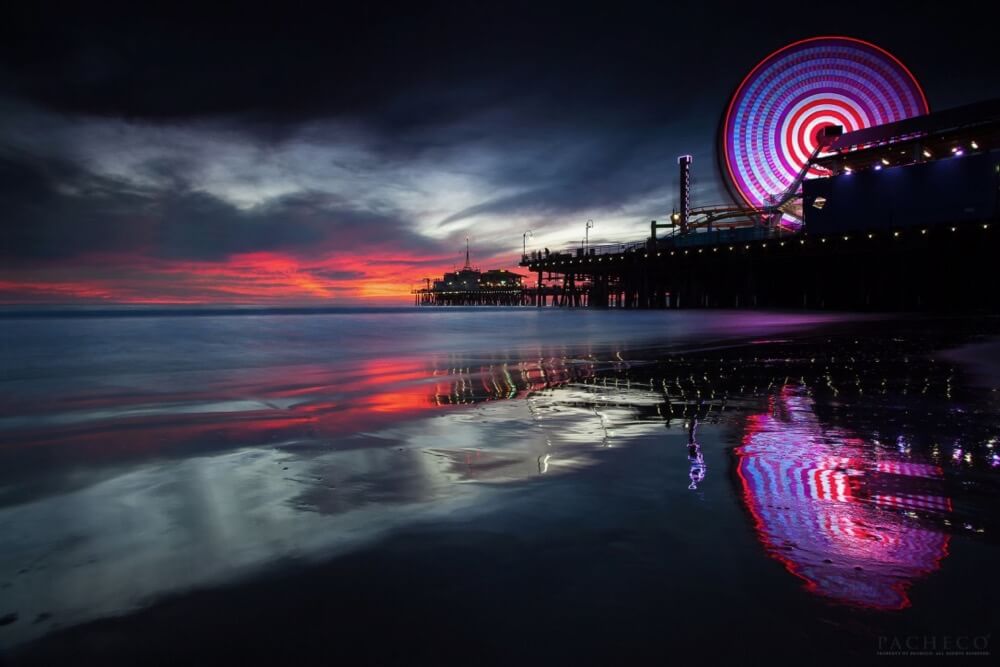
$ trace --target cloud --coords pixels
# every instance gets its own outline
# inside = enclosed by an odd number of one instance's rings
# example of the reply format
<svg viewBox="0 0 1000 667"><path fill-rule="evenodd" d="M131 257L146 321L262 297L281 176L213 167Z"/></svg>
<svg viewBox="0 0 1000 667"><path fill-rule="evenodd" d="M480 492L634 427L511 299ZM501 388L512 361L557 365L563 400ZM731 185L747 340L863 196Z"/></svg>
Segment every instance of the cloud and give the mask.
<svg viewBox="0 0 1000 667"><path fill-rule="evenodd" d="M203 260L223 259L231 255L265 251L288 251L312 256L332 249L365 251L395 245L434 253L436 244L414 233L406 221L389 213L356 209L330 193L304 191L278 196L249 208L241 208L214 195L193 189L170 162L156 165L161 174L170 171L160 187L140 186L88 172L72 164L53 160L39 161L23 155L0 154L0 197L5 213L0 221L4 241L0 253L7 260L63 259L91 253L144 253L152 257Z"/></svg>
<svg viewBox="0 0 1000 667"><path fill-rule="evenodd" d="M585 221L593 218L592 242L632 240L648 234L648 220L665 215L676 205L676 155L694 153L693 186L697 205L727 202L714 162L715 135L724 102L747 69L776 47L815 32L814 25L876 40L910 63L929 90L954 104L1000 92L992 68L990 27L984 21L943 37L937 25L910 8L864 5L867 26L882 26L882 35L859 33L855 12L802 7L793 21L778 21L754 4L723 9L701 2L563 8L524 4L454 6L432 2L413 7L338 6L334 16L296 15L297 20L203 11L198 22L179 15L140 16L93 6L53 16L35 5L18 5L5 18L0 55L0 278L7 299L48 294L110 299L339 298L408 293L409 282L460 263L465 236L471 237L476 263L509 267L521 252L521 233L533 229L535 248L579 243Z"/></svg>

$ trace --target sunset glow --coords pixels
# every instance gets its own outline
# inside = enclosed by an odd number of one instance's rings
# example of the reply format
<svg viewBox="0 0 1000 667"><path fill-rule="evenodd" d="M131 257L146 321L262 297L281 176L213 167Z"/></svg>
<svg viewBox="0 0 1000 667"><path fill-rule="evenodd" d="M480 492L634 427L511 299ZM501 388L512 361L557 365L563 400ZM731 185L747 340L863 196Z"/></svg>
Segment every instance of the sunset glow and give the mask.
<svg viewBox="0 0 1000 667"><path fill-rule="evenodd" d="M411 291L423 276L435 276L454 269L455 263L444 256L420 257L403 253L392 256L364 259L348 254L332 254L319 258L302 259L288 254L261 252L233 256L223 261L202 262L155 260L137 257L117 257L97 256L82 259L56 271L27 269L19 271L0 270L0 303L55 303L69 301L88 303L175 304L226 303L408 303ZM507 258L494 258L489 266L500 265Z"/></svg>

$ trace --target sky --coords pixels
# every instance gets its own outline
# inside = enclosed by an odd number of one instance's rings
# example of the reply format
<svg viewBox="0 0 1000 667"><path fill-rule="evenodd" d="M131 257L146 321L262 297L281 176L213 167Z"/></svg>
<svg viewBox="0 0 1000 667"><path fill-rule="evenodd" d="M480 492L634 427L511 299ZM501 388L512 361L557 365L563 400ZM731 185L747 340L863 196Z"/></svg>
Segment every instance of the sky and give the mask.
<svg viewBox="0 0 1000 667"><path fill-rule="evenodd" d="M462 264L468 236L474 266L516 269L526 231L529 250L579 245L591 220L590 243L633 241L647 236L649 219L665 218L676 204L676 156L693 154L693 200L698 205L729 202L715 158L718 128L727 99L754 63L791 41L817 35L842 34L872 41L898 56L922 83L933 110L1000 96L992 23L974 3L721 4L703 3L414 3L408 6L327 3L314 10L274 4L260 11L246 4L227 12L146 14L86 4L74 12L34 3L5 10L0 48L0 303L135 303L384 304L409 302L411 287Z"/></svg>

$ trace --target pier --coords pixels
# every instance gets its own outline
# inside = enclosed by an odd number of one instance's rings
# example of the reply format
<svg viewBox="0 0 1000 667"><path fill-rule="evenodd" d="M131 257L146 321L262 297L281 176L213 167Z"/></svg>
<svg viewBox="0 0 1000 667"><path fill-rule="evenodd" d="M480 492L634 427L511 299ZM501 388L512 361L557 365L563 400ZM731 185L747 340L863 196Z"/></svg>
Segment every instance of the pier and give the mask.
<svg viewBox="0 0 1000 667"><path fill-rule="evenodd" d="M995 263L1000 251L996 223L979 221L823 235L762 230L742 233L724 231L698 234L695 242L662 241L590 248L588 253L554 253L548 257L526 256L520 264L534 273L537 287L552 297L532 300L531 305L545 306L647 309L654 308L784 308L878 310L999 310L1000 300L995 286Z"/></svg>
<svg viewBox="0 0 1000 667"><path fill-rule="evenodd" d="M610 308L803 308L807 309L1000 311L1000 296L995 286L996 263L1000 252L1000 99L846 133L835 127L816 134L817 145L783 192L767 196L760 204L690 207L691 156L679 157L679 206L666 222L651 221L647 238L624 243L572 248L554 253L524 252L519 265L533 273L536 292L555 291L553 298L535 298L532 304Z"/></svg>

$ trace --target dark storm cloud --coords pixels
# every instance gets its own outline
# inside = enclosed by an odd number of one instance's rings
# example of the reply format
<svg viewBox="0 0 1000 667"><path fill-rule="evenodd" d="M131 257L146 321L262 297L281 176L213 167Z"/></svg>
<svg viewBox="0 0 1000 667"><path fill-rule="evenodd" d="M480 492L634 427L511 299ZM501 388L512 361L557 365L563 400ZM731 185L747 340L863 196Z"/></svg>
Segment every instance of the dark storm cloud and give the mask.
<svg viewBox="0 0 1000 667"><path fill-rule="evenodd" d="M0 154L0 201L4 205L0 219L0 253L6 260L25 259L57 259L92 250L115 252L143 245L142 217L147 200L142 193L82 171L70 164L51 160L39 161L23 155Z"/></svg>
<svg viewBox="0 0 1000 667"><path fill-rule="evenodd" d="M425 126L448 125L471 111L508 106L511 102L539 94L544 100L542 118L631 107L667 110L675 104L715 110L724 100L703 98L717 83L729 90L759 57L788 41L812 34L839 32L873 39L902 54L920 75L949 93L964 83L994 81L991 25L973 19L982 11L963 11L961 3L914 2L811 4L803 3L617 3L592 6L536 3L425 3L409 6L328 4L299 12L200 9L197 14L141 15L91 4L55 11L36 2L9 9L1 47L6 87L18 96L66 111L163 120L220 115L241 115L263 135L280 131L279 124L332 115L360 117L394 134Z"/></svg>
<svg viewBox="0 0 1000 667"><path fill-rule="evenodd" d="M486 214L495 215L523 213L556 215L594 210L607 210L628 201L663 191L670 187L665 181L673 169L672 142L662 129L649 126L645 132L636 132L634 124L629 131L608 129L600 136L570 135L550 150L539 151L540 155L528 154L527 159L512 158L504 164L498 165L492 173L492 180L499 187L512 186L518 191L514 194L489 199L451 214L440 222L441 226ZM534 140L541 146L550 146L543 135Z"/></svg>
<svg viewBox="0 0 1000 667"><path fill-rule="evenodd" d="M253 9L144 16L91 4L56 11L34 2L11 8L0 29L0 103L0 121L18 121L18 134L32 136L32 146L0 155L3 258L56 259L94 252L140 252L156 257L208 260L261 250L307 254L346 248L362 254L388 245L431 254L456 244L441 233L462 237L461 227L479 225L483 216L590 217L597 211L635 214L637 234L645 233L641 220L670 211L676 154L695 153L701 203L716 203L723 193L711 158L721 112L734 86L756 61L787 42L816 34L839 33L873 40L901 57L924 84L934 107L948 106L1000 94L991 22L979 20L980 6L923 2L810 4L616 3L589 6L533 3L485 4L418 3L410 7L326 4L321 10L256 13ZM98 118L154 129L209 125L198 137L226 136L231 144L283 147L321 123L339 123L336 134L309 138L318 149L347 145L364 154L368 178L384 191L353 197L354 182L340 181L345 172L360 171L351 154L317 159L343 162L325 190L313 182L267 196L247 207L192 179L212 155L161 151L136 165L133 179L111 175L74 156L86 130L72 130L78 120ZM459 197L443 188L423 231L413 220L423 209L408 210L399 203L399 174L419 174L437 164L475 178L475 187ZM508 223L502 233L477 243L481 255L520 247ZM56 134L30 125L45 113L69 128ZM248 188L273 175L261 171L239 181Z"/></svg>
<svg viewBox="0 0 1000 667"><path fill-rule="evenodd" d="M137 253L168 259L205 260L223 259L234 254L267 251L290 251L307 256L331 250L360 250L397 243L407 247L432 252L435 244L412 233L402 218L353 208L327 193L301 192L280 197L244 210L209 194L192 189L168 162L159 162L153 169L168 176L169 187L140 187L94 174L65 162L0 153L0 199L5 207L0 222L0 255L7 260L64 259L91 253Z"/></svg>

